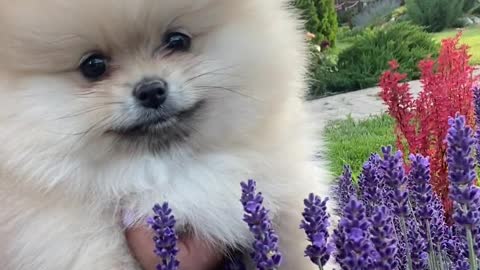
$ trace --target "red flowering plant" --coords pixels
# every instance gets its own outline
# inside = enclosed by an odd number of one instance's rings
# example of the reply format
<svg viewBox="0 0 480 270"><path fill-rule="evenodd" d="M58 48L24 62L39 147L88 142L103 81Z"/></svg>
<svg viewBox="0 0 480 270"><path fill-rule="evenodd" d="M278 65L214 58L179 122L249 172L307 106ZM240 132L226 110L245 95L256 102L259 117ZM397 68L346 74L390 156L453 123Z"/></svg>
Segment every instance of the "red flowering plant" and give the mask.
<svg viewBox="0 0 480 270"><path fill-rule="evenodd" d="M388 113L396 120L395 131L397 138L397 147L402 151L431 157L432 183L434 189L443 202L448 218L451 213L452 205L448 195L447 164L446 157L447 145L445 141L448 130L448 119L458 112L466 117L469 124L474 125L473 108L473 94L472 89L478 77L474 77L474 67L469 65L470 56L468 52L469 46L459 44L461 32L456 37L443 40L439 56L436 60L428 58L419 62L419 68L421 72L421 82L423 89L415 99L411 92L409 85L404 81L407 75L398 73L399 64L394 60L390 62L390 69L383 74L380 81L381 96L388 107Z"/></svg>

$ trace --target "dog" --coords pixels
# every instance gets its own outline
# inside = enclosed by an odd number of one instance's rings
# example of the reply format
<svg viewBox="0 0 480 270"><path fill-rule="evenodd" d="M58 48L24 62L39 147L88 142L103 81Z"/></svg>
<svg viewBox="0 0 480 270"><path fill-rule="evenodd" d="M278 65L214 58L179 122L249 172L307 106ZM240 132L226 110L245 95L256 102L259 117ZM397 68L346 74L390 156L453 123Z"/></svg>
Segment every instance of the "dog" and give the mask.
<svg viewBox="0 0 480 270"><path fill-rule="evenodd" d="M299 227L304 198L311 192L324 196L328 191L328 174L315 159L319 136L304 104L308 51L299 17L286 0L105 0L101 1L23 0L14 1L0 0L0 200L3 204L0 213L1 269L10 270L81 270L140 269L127 247L121 220L125 209L135 214L135 225L150 215L153 204L166 201L173 208L179 234L189 232L223 253L232 249L249 250L253 239L243 220L240 182L255 179L280 239L280 249L284 258L281 270L307 270L316 268L304 255L306 237Z"/></svg>

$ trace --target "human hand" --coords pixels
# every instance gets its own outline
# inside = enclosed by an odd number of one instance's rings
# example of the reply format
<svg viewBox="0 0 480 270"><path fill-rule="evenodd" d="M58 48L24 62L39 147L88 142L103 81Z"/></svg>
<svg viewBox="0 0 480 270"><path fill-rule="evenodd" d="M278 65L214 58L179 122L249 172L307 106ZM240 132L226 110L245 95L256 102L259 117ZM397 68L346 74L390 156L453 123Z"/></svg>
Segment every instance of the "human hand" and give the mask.
<svg viewBox="0 0 480 270"><path fill-rule="evenodd" d="M222 260L222 254L214 251L198 238L191 238L187 239L180 239L177 245L179 252L177 258L180 262L179 270L213 270ZM132 253L140 264L145 270L156 270L156 267L159 262L158 257L153 253L154 248L153 233L147 226L143 227L138 227L127 230L126 235L127 241Z"/></svg>

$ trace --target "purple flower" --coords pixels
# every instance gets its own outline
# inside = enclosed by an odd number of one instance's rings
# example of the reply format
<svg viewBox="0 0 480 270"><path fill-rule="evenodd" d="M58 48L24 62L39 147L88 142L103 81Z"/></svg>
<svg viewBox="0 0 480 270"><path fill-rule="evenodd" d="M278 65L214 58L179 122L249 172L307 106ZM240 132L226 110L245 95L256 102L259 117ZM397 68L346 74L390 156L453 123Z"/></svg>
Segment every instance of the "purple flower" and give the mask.
<svg viewBox="0 0 480 270"><path fill-rule="evenodd" d="M470 266L468 260L468 248L465 239L465 233L463 228L457 225L448 228L448 233L446 234L447 238L443 247L446 251L451 263L451 268L455 270L470 270Z"/></svg>
<svg viewBox="0 0 480 270"><path fill-rule="evenodd" d="M463 258L460 260L455 262L453 268L454 266L454 270L469 270L471 269L467 259Z"/></svg>
<svg viewBox="0 0 480 270"><path fill-rule="evenodd" d="M476 155L477 165L479 165L480 163L480 86L476 86L473 88L474 100L475 115L476 129L475 135L476 143L475 145L476 149Z"/></svg>
<svg viewBox="0 0 480 270"><path fill-rule="evenodd" d="M430 223L432 240L434 244L438 249L442 249L442 246L446 240L447 242L449 232L448 227L445 221L445 212L441 201L438 196L434 194L432 203L432 207L434 210L433 215L431 219L431 225Z"/></svg>
<svg viewBox="0 0 480 270"><path fill-rule="evenodd" d="M422 237L428 241L428 251L435 253L440 250L441 246L444 241L444 236L446 229L446 225L444 219L444 212L440 201L433 191L430 181L431 180L429 159L419 155L411 155L410 158L412 167L409 175L409 179L412 189L412 197L416 207L415 211L415 215L418 220Z"/></svg>
<svg viewBox="0 0 480 270"><path fill-rule="evenodd" d="M336 261L342 269L346 269L345 263L347 257L347 253L344 247L346 241L346 237L342 223L339 223L333 233L332 240L334 241L332 241L335 246L335 251L334 256Z"/></svg>
<svg viewBox="0 0 480 270"><path fill-rule="evenodd" d="M335 194L335 199L338 205L337 212L341 213L346 205L352 197L355 198L357 197L357 191L354 185L353 181L351 168L348 166L344 166L344 169L342 175L338 180L337 184L333 188L332 194Z"/></svg>
<svg viewBox="0 0 480 270"><path fill-rule="evenodd" d="M378 258L375 264L377 269L382 270L386 270L397 269L398 263L396 260L396 255L398 250L397 245L397 240L395 237L395 230L393 224L393 219L389 210L386 206L379 206L374 209L374 213L370 219L371 226L370 230L371 240L375 249L378 254Z"/></svg>
<svg viewBox="0 0 480 270"><path fill-rule="evenodd" d="M420 155L414 155L410 155L411 165L411 170L409 176L409 180L413 189L412 196L416 204L416 211L417 218L423 221L429 221L433 214L434 210L432 206L433 198L434 194L430 182L430 169L429 160Z"/></svg>
<svg viewBox="0 0 480 270"><path fill-rule="evenodd" d="M472 129L466 125L465 117L457 114L455 118L449 119L450 128L448 132L447 141L448 146L447 151L448 175L450 183L450 196L454 202L454 209L453 218L458 225L464 228L465 235L465 239L468 245L469 262L472 269L476 269L477 261L478 247L476 246L475 239L479 232L480 220L479 216L480 198L479 188L473 185L473 183L476 177L475 172L475 164L472 155L473 146L475 142L472 136Z"/></svg>
<svg viewBox="0 0 480 270"><path fill-rule="evenodd" d="M242 196L241 201L245 211L244 220L248 225L253 235L255 240L253 244L253 251L251 255L259 270L267 270L276 269L281 263L282 256L278 249L278 237L275 233L271 222L268 216L268 212L263 205L263 197L261 193L256 193L256 182L250 179L247 183L241 182L242 192Z"/></svg>
<svg viewBox="0 0 480 270"><path fill-rule="evenodd" d="M397 235L398 244L397 245L398 249L396 258L397 265L399 265L399 269L406 269L407 259L407 245L405 240L404 237L401 237L401 231L398 225L396 225L395 228Z"/></svg>
<svg viewBox="0 0 480 270"><path fill-rule="evenodd" d="M426 270L428 265L427 243L420 233L418 225L412 217L407 221L408 227L408 242L411 249L411 258L412 262L413 270Z"/></svg>
<svg viewBox="0 0 480 270"><path fill-rule="evenodd" d="M472 136L472 129L466 125L465 116L458 116L454 119L450 119L449 123L451 127L448 132L447 141L448 147L447 151L448 173L450 184L450 195L455 203L454 219L459 225L471 227L479 224L480 220L478 216L479 194L478 189L473 184L476 177L474 160L472 157L472 149L475 142Z"/></svg>
<svg viewBox="0 0 480 270"><path fill-rule="evenodd" d="M383 178L385 184L388 189L388 199L387 203L391 205L394 212L398 217L403 217L407 216L408 212L408 200L407 183L407 179L403 165L403 156L401 151L397 151L395 155L392 155L392 147L391 146L387 147L383 147L382 150L384 157L381 167Z"/></svg>
<svg viewBox="0 0 480 270"><path fill-rule="evenodd" d="M346 206L345 206L342 219L340 221L339 227L334 234L334 241L337 248L336 259L342 268L346 270L366 270L371 268L378 256L375 251L369 237L370 224L367 218L365 208L361 202L352 198Z"/></svg>
<svg viewBox="0 0 480 270"><path fill-rule="evenodd" d="M372 214L373 208L374 208L383 204L384 197L383 190L383 184L381 178L379 167L381 163L381 157L377 154L372 154L367 162L363 166L362 173L359 178L359 187L361 195L362 201L366 207L368 214Z"/></svg>
<svg viewBox="0 0 480 270"><path fill-rule="evenodd" d="M406 264L408 269L413 269L413 264L411 256L412 247L408 239L408 218L412 218L412 214L409 210L408 178L406 176L403 161L403 155L401 151L398 151L394 154L392 154L392 146L382 148L383 156L383 160L381 166L381 172L383 180L385 184L386 200L386 206L390 208L395 216L394 219L395 228L398 234L399 248L400 252L397 257L400 265Z"/></svg>
<svg viewBox="0 0 480 270"><path fill-rule="evenodd" d="M155 254L161 259L161 263L157 266L157 270L174 270L178 269L179 263L176 259L176 256L178 252L176 245L178 239L175 230L175 225L176 221L171 209L169 207L168 203L164 203L163 205L156 204L153 209L155 215L147 220L147 222L151 227L155 233L155 235L153 239L155 244Z"/></svg>
<svg viewBox="0 0 480 270"><path fill-rule="evenodd" d="M304 200L305 209L302 214L304 218L301 222L300 228L304 230L310 243L305 250L305 256L309 257L313 263L319 266L325 266L329 258L332 251L332 247L327 242L329 235L328 231L329 223L329 216L327 212L327 206L326 206L328 199L323 200L311 193L308 198Z"/></svg>
<svg viewBox="0 0 480 270"><path fill-rule="evenodd" d="M480 124L480 85L478 85L473 87L474 102L475 114L475 118L477 126Z"/></svg>

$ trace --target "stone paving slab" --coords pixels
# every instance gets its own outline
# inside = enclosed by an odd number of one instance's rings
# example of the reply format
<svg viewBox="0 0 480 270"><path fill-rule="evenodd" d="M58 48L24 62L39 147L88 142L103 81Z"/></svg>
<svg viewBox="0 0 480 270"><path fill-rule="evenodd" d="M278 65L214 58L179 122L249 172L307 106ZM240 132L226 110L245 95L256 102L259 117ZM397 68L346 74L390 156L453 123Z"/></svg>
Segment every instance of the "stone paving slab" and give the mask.
<svg viewBox="0 0 480 270"><path fill-rule="evenodd" d="M366 89L318 99L308 102L308 108L313 115L313 119L323 128L328 122L335 120L341 120L346 118L350 115L353 119L363 119L373 115L384 113L386 111L386 107L379 96L381 89L378 87L374 87ZM417 95L421 89L421 83L418 81L413 81L409 83L410 85L412 94Z"/></svg>

